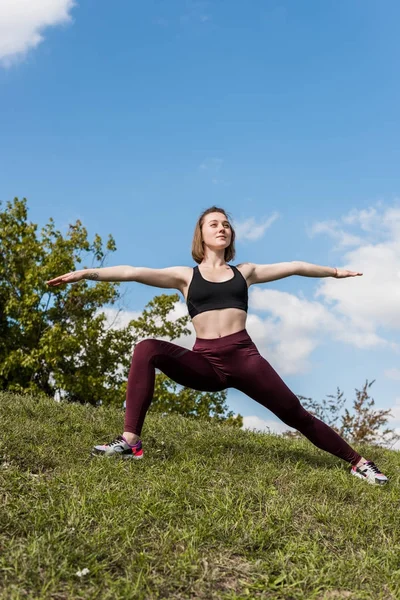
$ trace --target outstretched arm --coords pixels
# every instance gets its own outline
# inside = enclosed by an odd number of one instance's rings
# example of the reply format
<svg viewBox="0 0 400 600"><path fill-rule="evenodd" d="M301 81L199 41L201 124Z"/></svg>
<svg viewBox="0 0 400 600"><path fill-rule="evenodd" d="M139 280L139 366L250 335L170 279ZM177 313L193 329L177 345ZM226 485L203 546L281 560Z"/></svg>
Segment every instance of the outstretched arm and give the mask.
<svg viewBox="0 0 400 600"><path fill-rule="evenodd" d="M65 283L73 283L85 279L99 281L119 282L124 281L134 281L157 287L166 288L173 288L180 289L190 267L169 267L161 269L156 269L123 265L122 266L88 269L84 269L64 274L48 281L47 284L54 287Z"/></svg>
<svg viewBox="0 0 400 600"><path fill-rule="evenodd" d="M330 277L341 278L359 276L363 274L360 272L356 272L324 266L317 265L301 261L292 261L279 263L262 265L258 264L250 263L251 267L248 279L249 284L263 283L280 279L293 275L297 275L309 277Z"/></svg>

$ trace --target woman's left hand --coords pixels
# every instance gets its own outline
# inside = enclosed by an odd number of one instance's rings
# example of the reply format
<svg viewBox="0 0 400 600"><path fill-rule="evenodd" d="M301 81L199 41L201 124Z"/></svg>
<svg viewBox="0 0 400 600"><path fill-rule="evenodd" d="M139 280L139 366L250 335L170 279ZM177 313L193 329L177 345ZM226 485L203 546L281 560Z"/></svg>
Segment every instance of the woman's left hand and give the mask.
<svg viewBox="0 0 400 600"><path fill-rule="evenodd" d="M364 274L360 272L355 272L344 269L339 269L338 267L337 272L338 273L334 276L337 278L345 278L350 277L361 276Z"/></svg>

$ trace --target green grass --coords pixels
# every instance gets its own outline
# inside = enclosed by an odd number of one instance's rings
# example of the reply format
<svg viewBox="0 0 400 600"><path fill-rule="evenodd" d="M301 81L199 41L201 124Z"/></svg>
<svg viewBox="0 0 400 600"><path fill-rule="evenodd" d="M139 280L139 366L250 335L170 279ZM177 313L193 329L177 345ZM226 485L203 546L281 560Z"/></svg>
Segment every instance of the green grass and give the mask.
<svg viewBox="0 0 400 600"><path fill-rule="evenodd" d="M390 484L380 489L350 476L346 463L313 447L307 440L292 440L174 416L148 415L142 434L145 460L132 462L89 456L92 445L108 441L123 429L123 412L117 409L58 404L51 400L0 393L0 599L12 600L21 598L50 599L205 599L228 600L251 599L394 599L400 598L399 453L375 447L357 449L374 460L390 478ZM76 573L86 567L90 572L80 577Z"/></svg>

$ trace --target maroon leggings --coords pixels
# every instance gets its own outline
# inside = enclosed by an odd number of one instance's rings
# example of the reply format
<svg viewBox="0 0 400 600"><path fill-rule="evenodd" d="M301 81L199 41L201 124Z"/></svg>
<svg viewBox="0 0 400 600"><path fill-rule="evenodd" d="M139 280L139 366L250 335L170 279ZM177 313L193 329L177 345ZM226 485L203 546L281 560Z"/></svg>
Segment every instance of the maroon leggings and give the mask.
<svg viewBox="0 0 400 600"><path fill-rule="evenodd" d="M192 351L172 343L155 339L146 339L136 345L129 374L126 403L125 431L140 435L145 417L153 397L156 368L182 386L202 391L213 392L221 391L227 388L235 388L252 398L271 411L287 425L299 431L316 446L355 465L362 457L353 449L331 428L304 409L296 396L286 385L271 366L261 355L245 329L236 333L219 338L209 339L197 338Z"/></svg>

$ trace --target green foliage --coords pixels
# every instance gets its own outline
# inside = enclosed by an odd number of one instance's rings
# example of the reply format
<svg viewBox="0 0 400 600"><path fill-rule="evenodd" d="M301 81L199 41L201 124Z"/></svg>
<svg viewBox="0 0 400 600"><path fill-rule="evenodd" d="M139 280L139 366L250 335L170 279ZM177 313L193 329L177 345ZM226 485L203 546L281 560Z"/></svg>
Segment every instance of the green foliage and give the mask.
<svg viewBox="0 0 400 600"><path fill-rule="evenodd" d="M243 418L240 414L236 416L230 411L226 413L227 407L225 403L227 395L226 389L220 392L202 392L188 388L183 387L178 391L178 385L162 373L159 373L156 377L154 396L150 410L163 413L178 413L183 414L187 417L201 418L207 420L223 421L239 428L243 427Z"/></svg>
<svg viewBox="0 0 400 600"><path fill-rule="evenodd" d="M350 413L346 407L344 414L341 418L341 426L340 430L341 434L349 439L354 443L364 442L367 443L378 443L391 446L400 439L399 435L395 433L395 430L387 427L383 429L391 415L391 409L374 410L375 401L370 397L368 389L373 385L375 380L369 383L368 379L361 390L356 389L356 397L353 403L353 413Z"/></svg>
<svg viewBox="0 0 400 600"><path fill-rule="evenodd" d="M391 415L391 409L374 410L375 400L369 396L369 390L375 381L368 383L368 379L361 390L356 389L356 397L353 403L352 412L346 408L341 412L346 402L343 391L337 388L336 396L329 395L320 402L303 396L298 396L304 408L330 426L350 443L362 443L377 444L390 447L394 445L400 438L394 429L387 427L383 428L387 423ZM288 431L285 435L291 437L300 437L300 433Z"/></svg>
<svg viewBox="0 0 400 600"><path fill-rule="evenodd" d="M318 401L311 398L299 395L298 397L305 409L337 431L339 431L339 428L337 424L340 417L340 413L346 401L343 397L343 393L338 387L336 396L332 395L327 395L327 397L321 401Z"/></svg>
<svg viewBox="0 0 400 600"><path fill-rule="evenodd" d="M150 301L139 318L132 320L124 329L117 329L107 324L104 307L116 305L120 298L119 283L81 281L75 284L49 288L46 282L56 276L82 268L102 267L108 255L117 249L111 234L105 245L97 233L90 243L87 230L79 220L69 226L66 236L57 230L51 218L38 235L36 224L28 221L27 200L15 198L0 213L0 390L42 394L53 397L59 394L65 401L96 405L100 403L122 406L126 391L126 384L133 350L138 341L150 337L160 337L172 340L191 333L187 327L188 315L171 322L169 316L179 298L178 294L156 296ZM225 414L226 393L206 394L187 389L175 393L176 385L161 374L156 377L156 396L153 410L213 418L237 426L242 424L242 416L235 418L232 413Z"/></svg>
<svg viewBox="0 0 400 600"><path fill-rule="evenodd" d="M85 281L78 285L50 289L45 283L55 274L72 271L77 263L82 263L84 253L92 259L92 265L102 266L108 252L115 251L115 243L111 235L104 249L101 238L97 234L91 244L87 238L87 231L79 220L69 227L65 237L56 229L52 218L41 231L41 237L37 236L37 225L28 221L26 200L14 199L14 203L8 202L5 211L0 212L0 295L3 309L2 332L2 343L0 358L0 389L40 392L53 396L57 391L63 390L67 400L84 402L96 400L108 391L118 377L115 373L115 357L121 345L121 335L105 328L105 316L98 312L106 304L113 305L118 297L118 284L101 282L97 285L92 285Z"/></svg>
<svg viewBox="0 0 400 600"><path fill-rule="evenodd" d="M171 341L183 335L189 335L190 331L186 326L189 321L189 314L179 318L174 322L169 321L168 317L173 308L175 303L179 300L179 294L173 295L165 295L157 296L150 301L139 318L131 321L130 324L139 333L135 340L135 344L140 338L149 337L167 337Z"/></svg>
<svg viewBox="0 0 400 600"><path fill-rule="evenodd" d="M172 415L149 414L143 429L144 460L135 462L89 457L92 445L106 442L122 427L123 415L121 408L58 404L51 399L0 393L0 501L0 598L7 600L115 600L189 600L394 600L400 598L400 529L398 525L400 453L382 448L368 448L368 454L390 478L389 486L374 487L350 475L348 464L314 447L307 439L293 440L278 436L234 429L218 423Z"/></svg>

